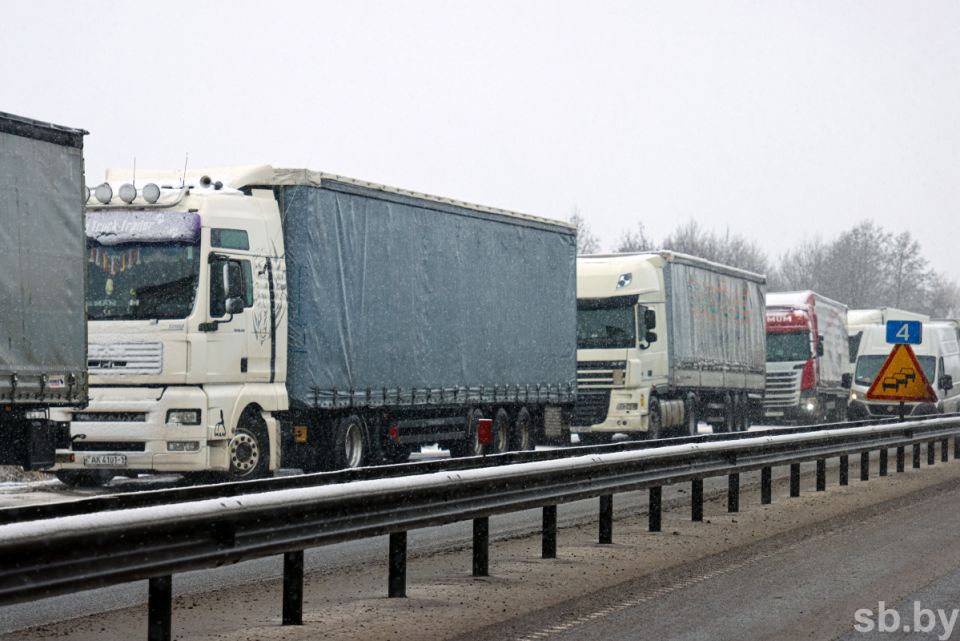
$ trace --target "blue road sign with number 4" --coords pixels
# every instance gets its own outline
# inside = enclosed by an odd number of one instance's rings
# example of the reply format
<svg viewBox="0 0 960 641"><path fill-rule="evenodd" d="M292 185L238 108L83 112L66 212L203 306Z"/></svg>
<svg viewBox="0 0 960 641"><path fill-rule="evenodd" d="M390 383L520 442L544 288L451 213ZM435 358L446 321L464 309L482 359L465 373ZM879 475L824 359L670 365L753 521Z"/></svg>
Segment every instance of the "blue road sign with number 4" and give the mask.
<svg viewBox="0 0 960 641"><path fill-rule="evenodd" d="M920 344L922 341L922 322L920 321L888 320L886 324L886 342L892 344Z"/></svg>

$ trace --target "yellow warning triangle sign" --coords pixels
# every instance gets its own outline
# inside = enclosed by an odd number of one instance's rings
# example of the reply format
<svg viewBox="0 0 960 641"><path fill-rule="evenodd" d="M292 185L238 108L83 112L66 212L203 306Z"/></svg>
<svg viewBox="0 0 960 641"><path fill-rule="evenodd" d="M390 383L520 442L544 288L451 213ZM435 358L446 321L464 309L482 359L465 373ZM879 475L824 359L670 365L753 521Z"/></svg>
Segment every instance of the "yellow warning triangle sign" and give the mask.
<svg viewBox="0 0 960 641"><path fill-rule="evenodd" d="M896 344L887 358L866 394L866 400L917 402L937 402L937 396L926 377L912 349L909 344Z"/></svg>

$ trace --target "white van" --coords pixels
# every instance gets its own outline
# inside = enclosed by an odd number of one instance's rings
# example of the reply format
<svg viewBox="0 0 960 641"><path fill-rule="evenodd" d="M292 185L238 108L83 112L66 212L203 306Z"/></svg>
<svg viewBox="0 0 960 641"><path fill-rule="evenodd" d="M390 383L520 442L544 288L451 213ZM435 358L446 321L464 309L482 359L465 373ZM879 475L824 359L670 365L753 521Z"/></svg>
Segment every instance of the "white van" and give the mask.
<svg viewBox="0 0 960 641"><path fill-rule="evenodd" d="M922 329L922 343L911 346L927 379L938 395L938 403L906 403L906 414L913 415L960 412L960 387L954 389L953 380L960 382L960 344L957 325L947 322L924 322ZM886 326L877 324L865 327L858 351L849 402L848 413L850 419L896 416L899 412L899 402L867 401L864 397L894 345L886 343Z"/></svg>

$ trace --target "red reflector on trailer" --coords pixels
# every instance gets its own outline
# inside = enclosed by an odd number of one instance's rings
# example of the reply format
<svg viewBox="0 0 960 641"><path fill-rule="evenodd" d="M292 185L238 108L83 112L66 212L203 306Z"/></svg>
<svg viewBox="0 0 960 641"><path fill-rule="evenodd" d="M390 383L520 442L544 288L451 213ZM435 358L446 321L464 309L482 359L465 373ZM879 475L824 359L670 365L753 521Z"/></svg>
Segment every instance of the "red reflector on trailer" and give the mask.
<svg viewBox="0 0 960 641"><path fill-rule="evenodd" d="M478 441L480 445L493 445L493 429L492 431L493 420L481 418L478 421L477 431L478 429Z"/></svg>
<svg viewBox="0 0 960 641"><path fill-rule="evenodd" d="M388 429L388 437L392 440L399 441L399 433L397 425L391 425Z"/></svg>

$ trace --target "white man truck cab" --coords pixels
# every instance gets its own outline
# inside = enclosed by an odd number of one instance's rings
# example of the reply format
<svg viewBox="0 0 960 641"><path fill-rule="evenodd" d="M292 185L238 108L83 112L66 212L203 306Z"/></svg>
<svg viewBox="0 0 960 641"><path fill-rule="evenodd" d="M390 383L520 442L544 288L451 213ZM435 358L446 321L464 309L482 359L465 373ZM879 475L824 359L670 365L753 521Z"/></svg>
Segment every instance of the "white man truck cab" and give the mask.
<svg viewBox="0 0 960 641"><path fill-rule="evenodd" d="M577 278L578 394L570 426L583 442L608 440L616 433L654 437L696 433L698 421L706 421L718 431L743 431L759 411L763 396L765 363L764 276L669 251L579 257Z"/></svg>
<svg viewBox="0 0 960 641"><path fill-rule="evenodd" d="M108 177L113 184L122 183L115 197L110 182L98 186L87 202L89 365L92 400L86 410L69 413L73 442L71 451L59 454L58 476L67 483L91 483L106 480L103 470L200 471L229 471L237 476L278 467L277 424L271 413L285 409L286 334L276 330L286 297L282 255L283 244L279 214L273 197L254 197L214 184L178 187L179 177L167 176L168 183L149 183L138 189L121 174Z"/></svg>

